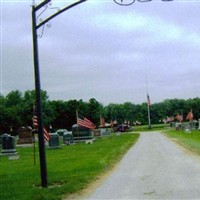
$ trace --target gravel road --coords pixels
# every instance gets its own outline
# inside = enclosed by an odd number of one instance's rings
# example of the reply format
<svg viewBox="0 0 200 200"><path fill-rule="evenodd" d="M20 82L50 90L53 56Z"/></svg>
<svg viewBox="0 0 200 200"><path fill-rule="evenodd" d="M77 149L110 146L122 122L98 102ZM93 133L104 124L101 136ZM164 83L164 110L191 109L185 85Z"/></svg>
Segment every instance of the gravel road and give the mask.
<svg viewBox="0 0 200 200"><path fill-rule="evenodd" d="M150 133L142 133L136 145L129 150L113 173L104 180L99 187L93 190L92 194L88 194L84 199L92 200L99 199L190 199L200 199L200 156L196 156L190 153L160 133L156 132Z"/></svg>

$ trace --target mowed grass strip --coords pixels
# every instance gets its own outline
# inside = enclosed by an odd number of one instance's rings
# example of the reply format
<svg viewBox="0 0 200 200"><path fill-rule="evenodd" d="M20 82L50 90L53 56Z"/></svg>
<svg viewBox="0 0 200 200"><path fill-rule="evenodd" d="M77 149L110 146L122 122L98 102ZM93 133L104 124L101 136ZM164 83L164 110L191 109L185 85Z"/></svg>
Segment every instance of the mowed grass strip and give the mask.
<svg viewBox="0 0 200 200"><path fill-rule="evenodd" d="M163 132L168 136L174 140L178 143L195 152L199 154L200 154L200 131L196 130L191 131L191 133L186 132L182 130L171 130Z"/></svg>
<svg viewBox="0 0 200 200"><path fill-rule="evenodd" d="M46 155L48 175L48 188L42 189L41 187L39 158L38 147L36 151L36 164L34 167L33 156L33 148L17 148L17 151L20 158L16 160L9 160L7 156L0 156L0 199L5 200L23 200L57 200L62 199L63 194L65 197L69 194L74 193L86 187L90 183L97 178L97 177L113 167L122 157L133 144L137 141L139 134L135 133L133 134L122 134L119 136L115 136L115 135L98 139L92 144L81 144L83 143L67 146L61 146L63 148L51 150L46 148Z"/></svg>
<svg viewBox="0 0 200 200"><path fill-rule="evenodd" d="M138 132L147 132L158 131L163 130L167 128L169 128L169 124L152 124L150 129L148 125L143 125L135 126L131 127L133 128L133 131Z"/></svg>

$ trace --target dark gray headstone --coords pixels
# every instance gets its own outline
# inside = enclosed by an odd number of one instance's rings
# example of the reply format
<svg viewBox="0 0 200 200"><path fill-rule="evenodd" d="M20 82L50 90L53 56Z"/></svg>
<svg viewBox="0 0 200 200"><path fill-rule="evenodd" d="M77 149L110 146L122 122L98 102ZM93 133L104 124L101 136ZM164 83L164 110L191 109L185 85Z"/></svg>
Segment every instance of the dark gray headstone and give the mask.
<svg viewBox="0 0 200 200"><path fill-rule="evenodd" d="M91 130L88 128L83 127L76 124L75 123L72 127L72 134L74 138L74 141L81 141L88 140L93 138Z"/></svg>
<svg viewBox="0 0 200 200"><path fill-rule="evenodd" d="M109 128L102 128L101 127L100 132L102 136L110 135L111 133L111 129Z"/></svg>
<svg viewBox="0 0 200 200"><path fill-rule="evenodd" d="M59 135L56 133L50 133L49 144L49 148L60 148Z"/></svg>
<svg viewBox="0 0 200 200"><path fill-rule="evenodd" d="M63 143L68 145L74 143L74 139L73 135L69 133L65 133L63 136Z"/></svg>
<svg viewBox="0 0 200 200"><path fill-rule="evenodd" d="M13 155L17 153L15 147L15 139L14 137L9 135L10 134L4 134L1 136L2 140L2 146L1 155Z"/></svg>

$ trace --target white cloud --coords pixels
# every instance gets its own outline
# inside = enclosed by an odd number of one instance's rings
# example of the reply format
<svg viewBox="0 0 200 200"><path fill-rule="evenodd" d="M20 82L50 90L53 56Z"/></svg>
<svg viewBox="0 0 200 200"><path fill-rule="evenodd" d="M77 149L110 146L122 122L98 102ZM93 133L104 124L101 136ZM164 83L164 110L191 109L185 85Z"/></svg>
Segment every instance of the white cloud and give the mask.
<svg viewBox="0 0 200 200"><path fill-rule="evenodd" d="M118 31L122 31L124 32L131 31L131 32L135 30L142 29L147 26L147 22L146 18L136 13L132 13L120 14L113 13L111 14L103 14L95 16L92 20L93 24L98 28L102 29L103 28L107 30Z"/></svg>
<svg viewBox="0 0 200 200"><path fill-rule="evenodd" d="M143 13L135 12L131 12L133 13L127 12L129 13L121 13L117 14L117 13L97 15L92 20L93 25L99 29L101 30L101 29L115 33L116 31L126 33L130 32L134 34L134 32L135 32L148 35L148 36L147 40L149 38L155 42L166 42L170 41L183 42L189 42L193 44L198 45L200 44L200 38L199 34L191 30L185 29L188 27L181 26L162 19L163 18L147 15Z"/></svg>

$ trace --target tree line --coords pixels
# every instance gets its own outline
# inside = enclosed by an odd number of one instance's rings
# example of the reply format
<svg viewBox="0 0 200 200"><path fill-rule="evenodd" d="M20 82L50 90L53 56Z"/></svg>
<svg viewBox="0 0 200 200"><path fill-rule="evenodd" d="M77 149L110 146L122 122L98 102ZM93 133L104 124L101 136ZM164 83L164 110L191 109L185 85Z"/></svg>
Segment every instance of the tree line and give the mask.
<svg viewBox="0 0 200 200"><path fill-rule="evenodd" d="M64 129L71 130L72 125L76 123L76 111L77 111L89 119L98 127L100 124L100 118L103 117L107 123L116 120L120 124L126 121L133 125L135 121L139 121L142 124L148 124L147 102L140 104L135 104L131 102L127 102L120 104L111 103L105 106L94 98L91 98L88 102L84 102L82 99L78 100L71 100L67 101L61 100L50 100L46 91L41 91L41 95L43 112L43 118L44 124L47 128L52 127L53 130L60 129ZM12 91L5 96L1 95L0 98L0 134L4 133L17 134L18 129L23 126L32 126L32 119L35 112L35 90L29 90L23 93L18 90ZM194 119L200 119L200 98L194 98L192 99L168 99L159 103L155 103L150 106L151 120L152 124L164 123L161 120L167 117L174 117L178 114L183 115L184 120L189 112L192 108Z"/></svg>

